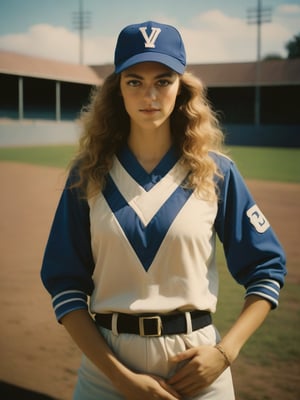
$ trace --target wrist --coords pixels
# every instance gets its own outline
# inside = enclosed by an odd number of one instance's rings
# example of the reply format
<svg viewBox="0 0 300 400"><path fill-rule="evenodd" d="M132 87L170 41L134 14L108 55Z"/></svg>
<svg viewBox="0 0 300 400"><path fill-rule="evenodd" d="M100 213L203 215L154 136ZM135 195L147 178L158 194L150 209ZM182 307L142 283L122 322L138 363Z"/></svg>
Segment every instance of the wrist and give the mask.
<svg viewBox="0 0 300 400"><path fill-rule="evenodd" d="M135 373L126 367L122 367L116 371L113 377L111 376L110 378L117 390L118 390L125 396L129 394L131 389L130 389L136 378L136 373Z"/></svg>
<svg viewBox="0 0 300 400"><path fill-rule="evenodd" d="M214 347L216 348L223 357L225 363L227 367L231 366L231 365L233 361L229 356L223 347L220 343L217 343Z"/></svg>

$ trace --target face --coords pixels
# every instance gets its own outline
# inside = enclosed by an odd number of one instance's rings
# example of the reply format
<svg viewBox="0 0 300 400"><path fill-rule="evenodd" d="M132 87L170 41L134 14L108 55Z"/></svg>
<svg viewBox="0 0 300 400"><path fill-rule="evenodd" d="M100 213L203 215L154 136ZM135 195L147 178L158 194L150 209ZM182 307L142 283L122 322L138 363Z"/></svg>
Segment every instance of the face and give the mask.
<svg viewBox="0 0 300 400"><path fill-rule="evenodd" d="M120 88L126 110L131 120L131 128L136 127L144 129L155 129L165 125L168 126L170 116L174 108L180 85L180 79L178 74L172 70L161 64L153 62L141 63L129 68L121 73Z"/></svg>

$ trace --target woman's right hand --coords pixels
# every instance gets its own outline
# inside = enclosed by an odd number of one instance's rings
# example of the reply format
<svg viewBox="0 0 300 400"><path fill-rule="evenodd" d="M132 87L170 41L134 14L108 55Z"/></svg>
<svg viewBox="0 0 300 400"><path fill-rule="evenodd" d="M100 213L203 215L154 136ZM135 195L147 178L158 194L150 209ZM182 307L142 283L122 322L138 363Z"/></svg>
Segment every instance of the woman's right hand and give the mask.
<svg viewBox="0 0 300 400"><path fill-rule="evenodd" d="M157 376L144 374L130 373L130 375L123 384L119 382L118 389L125 397L125 399L130 400L153 400L157 399L162 400L179 400L183 398L169 385L166 382L163 378Z"/></svg>

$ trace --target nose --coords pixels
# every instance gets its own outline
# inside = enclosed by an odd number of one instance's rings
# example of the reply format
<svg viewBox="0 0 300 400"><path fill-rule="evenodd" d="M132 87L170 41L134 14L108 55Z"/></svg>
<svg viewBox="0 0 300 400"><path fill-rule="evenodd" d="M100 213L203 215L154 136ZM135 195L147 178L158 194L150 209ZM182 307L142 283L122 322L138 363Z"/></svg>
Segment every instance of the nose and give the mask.
<svg viewBox="0 0 300 400"><path fill-rule="evenodd" d="M156 86L150 85L145 88L144 97L153 100L157 98L157 91L155 87Z"/></svg>

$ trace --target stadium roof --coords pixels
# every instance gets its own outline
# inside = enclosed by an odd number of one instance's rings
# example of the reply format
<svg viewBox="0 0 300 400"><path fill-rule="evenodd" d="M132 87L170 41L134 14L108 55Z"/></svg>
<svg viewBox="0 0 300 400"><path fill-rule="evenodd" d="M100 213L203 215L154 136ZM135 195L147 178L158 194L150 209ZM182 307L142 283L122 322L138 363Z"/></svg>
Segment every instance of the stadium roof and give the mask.
<svg viewBox="0 0 300 400"><path fill-rule="evenodd" d="M103 79L113 71L113 65L109 65L89 66L62 62L20 54L10 52L0 51L0 73L21 76L69 82L73 82L94 85L101 85ZM256 62L249 62L245 63L203 64L190 64L187 69L191 71L203 81L206 86L211 87L239 87L254 86L256 82ZM300 58L296 59L270 60L261 62L261 85L267 86L290 85L300 85Z"/></svg>
<svg viewBox="0 0 300 400"><path fill-rule="evenodd" d="M0 51L0 73L21 76L25 77L40 78L59 81L72 82L95 85L101 84L103 80L98 76L94 70L87 66L78 64L67 63L41 58L20 54L10 52Z"/></svg>
<svg viewBox="0 0 300 400"><path fill-rule="evenodd" d="M207 86L212 87L219 87L254 86L256 83L256 62L250 62L246 63L211 64L191 65L189 68L193 73L204 81ZM300 85L300 58L291 60L286 59L280 60L268 60L260 62L260 84L263 86L296 85Z"/></svg>
<svg viewBox="0 0 300 400"><path fill-rule="evenodd" d="M248 62L246 63L234 63L212 64L192 64L188 65L187 70L191 71L209 87L236 87L255 86L256 80L256 62ZM261 62L261 66L260 79L261 85L267 86L290 85L300 85L300 58L290 60L286 59L280 60L270 60ZM102 66L92 66L98 75L104 78L113 71L113 65L104 65Z"/></svg>

